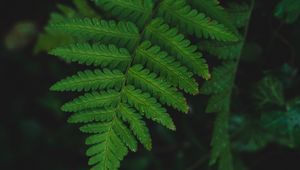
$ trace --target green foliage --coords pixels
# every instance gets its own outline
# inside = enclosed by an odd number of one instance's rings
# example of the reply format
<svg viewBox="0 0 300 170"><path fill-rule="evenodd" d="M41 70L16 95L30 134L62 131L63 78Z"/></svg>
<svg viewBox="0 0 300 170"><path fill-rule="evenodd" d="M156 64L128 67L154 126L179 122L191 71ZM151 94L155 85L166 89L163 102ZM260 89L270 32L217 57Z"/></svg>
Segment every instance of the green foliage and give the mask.
<svg viewBox="0 0 300 170"><path fill-rule="evenodd" d="M295 94L291 95L287 95L289 89L293 86L297 86L294 75L295 75L295 69L285 63L280 70L274 71L268 71L264 77L257 83L255 83L255 87L250 93L256 94L251 99L253 104L251 109L245 109L244 113L235 115L231 119L231 126L230 128L235 138L232 145L234 149L239 152L255 152L264 149L267 145L271 143L289 147L292 148L298 147L300 143L299 137L300 127L299 125L300 107L299 97ZM247 111L250 114L247 116Z"/></svg>
<svg viewBox="0 0 300 170"><path fill-rule="evenodd" d="M145 65L145 64L151 69L158 74L167 79L173 85L180 88L181 89L188 93L192 94L196 94L199 92L198 89L198 85L195 79L191 76L193 75L192 73L188 71L188 69L175 60L173 56L169 56L167 52L163 51L161 51L159 46L152 46L150 42L146 41L139 46L136 52L136 62Z"/></svg>
<svg viewBox="0 0 300 170"><path fill-rule="evenodd" d="M57 6L59 10L59 12L52 12L50 16L50 21L49 19L48 24L52 23L61 22L65 20L65 19L78 18L90 17L95 18L101 18L97 12L89 5L88 0L73 0L73 5L74 3L75 8L70 7L62 4L58 4ZM46 28L44 32L39 35L37 42L34 49L34 53L36 54L43 51L47 51L59 46L69 44L75 41L73 37L57 30L50 30Z"/></svg>
<svg viewBox="0 0 300 170"><path fill-rule="evenodd" d="M291 147L295 147L300 143L298 134L300 126L299 122L300 118L300 101L298 97L287 99L284 97L286 92L285 87L282 80L279 76L270 75L266 75L258 84L255 90L258 90L258 92L254 99L258 105L260 109L261 113L261 124L263 129L274 135L269 141L274 142Z"/></svg>
<svg viewBox="0 0 300 170"><path fill-rule="evenodd" d="M269 76L266 77L260 81L255 93L254 96L259 103L260 106L268 105L273 104L280 105L280 106L284 105L285 101L283 91L283 86L279 80L273 77Z"/></svg>
<svg viewBox="0 0 300 170"><path fill-rule="evenodd" d="M178 23L181 30L189 34L194 35L200 38L202 37L214 39L224 41L237 41L238 39L236 35L232 33L227 31L223 25L213 21L202 13L199 13L196 9L192 9L190 5L187 5L184 0L165 0L161 5L159 13L160 16L165 17L167 21L173 24Z"/></svg>
<svg viewBox="0 0 300 170"><path fill-rule="evenodd" d="M53 91L86 91L102 89L110 89L118 87L120 87L121 83L124 81L125 77L123 73L117 70L109 71L111 70L105 69L102 71L97 69L93 71L87 70L83 72L78 72L77 74L62 80L58 82L50 88Z"/></svg>
<svg viewBox="0 0 300 170"><path fill-rule="evenodd" d="M229 13L229 17L230 19L237 28L241 28L245 26L247 23L249 19L249 15L250 7L249 5L245 3L243 4L230 3L229 6L229 8L225 10Z"/></svg>
<svg viewBox="0 0 300 170"><path fill-rule="evenodd" d="M115 67L124 68L130 61L131 57L129 53L126 49L120 48L119 49L114 45L107 45L93 44L92 46L87 43L83 43L85 44L73 44L69 46L59 47L52 50L49 53L53 55L58 56L67 61L68 62L76 62L80 64L83 64L97 66L115 68Z"/></svg>
<svg viewBox="0 0 300 170"><path fill-rule="evenodd" d="M123 21L117 23L113 20L107 21L94 18L86 18L82 19L69 19L62 21L64 22L53 23L48 26L47 29L57 31L64 32L69 34L84 41L92 40L95 41L100 41L104 43L114 43L120 46L124 46L133 47L139 38L138 30L136 26L132 23L128 22L121 22Z"/></svg>
<svg viewBox="0 0 300 170"><path fill-rule="evenodd" d="M187 67L193 72L198 75L204 77L202 78L209 79L210 75L208 71L208 67L205 62L205 61L202 57L201 53L197 52L197 48L196 46L191 44L191 42L187 39L183 35L179 33L177 28L172 28L168 25L164 23L165 22L161 19L154 19L147 27L145 30L145 37L156 43L164 49L164 50L169 52L170 54L175 56L183 65Z"/></svg>
<svg viewBox="0 0 300 170"><path fill-rule="evenodd" d="M229 14L220 4L219 0L189 0L189 1L192 5L193 6L197 7L198 9L202 11L213 19L218 21L225 26L230 29L234 32L236 31L236 29L233 24L234 21L229 19L230 12Z"/></svg>
<svg viewBox="0 0 300 170"><path fill-rule="evenodd" d="M294 101L289 101L291 102L286 104L287 109L274 110L267 112L263 113L262 118L262 123L266 129L270 131L270 132L278 137L277 139L274 139L274 141L279 143L280 144L292 147L299 145L300 140L299 142L300 120L300 104L299 99L294 99Z"/></svg>
<svg viewBox="0 0 300 170"><path fill-rule="evenodd" d="M300 14L300 1L296 0L283 0L279 3L278 3L276 8L274 12L275 17L276 17L282 20L287 23L291 23L295 22L298 18Z"/></svg>
<svg viewBox="0 0 300 170"><path fill-rule="evenodd" d="M130 0L126 1L120 0L93 0L96 4L97 5L106 11L112 13L110 14L119 18L119 19L123 19L131 21L135 23L139 26L142 27L149 18L151 16L154 3L150 0Z"/></svg>
<svg viewBox="0 0 300 170"><path fill-rule="evenodd" d="M199 48L206 51L210 54L217 57L221 60L232 60L237 59L237 58L239 54L242 49L243 43L239 42L229 43L216 42L208 41L204 41L199 44Z"/></svg>
<svg viewBox="0 0 300 170"><path fill-rule="evenodd" d="M228 130L228 126L230 109L231 93L234 83L235 71L236 67L236 63L232 62L233 63L225 63L221 66L215 67L212 73L212 79L203 85L202 89L203 93L211 95L206 108L206 112L210 113L213 112L218 112L217 118L215 122L212 141L211 143L212 149L212 153L210 163L212 165L216 163L219 159L219 170L232 170L233 168L231 157L230 146L230 142Z"/></svg>
<svg viewBox="0 0 300 170"><path fill-rule="evenodd" d="M178 89L194 95L199 93L198 84L193 76L197 75L205 79L211 78L206 62L198 48L188 38L190 34L215 44L217 40L234 43L240 39L225 15L226 11L221 8L218 3L212 3L208 1L203 1L204 5L192 9L189 3L182 0L167 0L159 1L145 0L141 1L133 0L94 0L95 4L102 10L106 12L101 20L94 11L89 12L91 8L84 2L74 1L77 10L64 6L58 6L63 14L54 13L46 28L47 32L44 36L60 33L69 38L68 42L65 38L62 43L49 45L49 53L69 62L74 62L84 65L99 67L94 71L87 70L62 80L52 86L50 90L59 91L69 91L86 92L85 94L63 105L61 110L75 113L67 120L71 123L82 123L80 131L91 134L86 141L89 146L86 155L90 157L89 162L93 169L118 169L121 161L128 152L128 150L137 151L137 139L148 150L152 149L151 138L144 117L173 130L177 129L165 106L168 106L186 113L190 110L184 96ZM227 90L232 87L233 77L221 85L218 71L214 71L212 79L207 86L207 94L211 94L210 88L218 86ZM220 120L227 126L226 122L228 117L220 114ZM213 152L216 160L219 156L219 149L215 148ZM222 151L221 157L227 158L229 152ZM224 69L236 67L226 62ZM216 145L223 136L215 137ZM227 161L222 159L222 164L230 166ZM228 103L230 94L226 92ZM222 129L224 125L216 125ZM234 69L229 71L231 76ZM227 144L222 148L228 149ZM216 134L220 130L215 128ZM228 111L223 113L227 115Z"/></svg>
<svg viewBox="0 0 300 170"><path fill-rule="evenodd" d="M210 113L214 112L218 114L214 125L213 135L211 143L212 148L210 160L210 164L213 165L218 161L219 164L218 169L221 170L233 170L234 166L232 160L231 148L229 132L229 117L231 110L231 97L234 86L235 76L244 43L246 37L243 37L241 41L235 42L220 42L204 41L199 44L200 49L207 51L210 54L217 57L222 63L218 66L213 69L212 75L212 79L208 81L202 86L202 90L199 90L204 94L211 95L206 108L206 112ZM247 21L249 21L250 15L252 9L247 10ZM231 23L236 27L236 31L239 27L239 25L235 23ZM245 22L244 26L246 31L248 26ZM233 13L230 13L226 16L233 16ZM242 38L242 35L238 36Z"/></svg>

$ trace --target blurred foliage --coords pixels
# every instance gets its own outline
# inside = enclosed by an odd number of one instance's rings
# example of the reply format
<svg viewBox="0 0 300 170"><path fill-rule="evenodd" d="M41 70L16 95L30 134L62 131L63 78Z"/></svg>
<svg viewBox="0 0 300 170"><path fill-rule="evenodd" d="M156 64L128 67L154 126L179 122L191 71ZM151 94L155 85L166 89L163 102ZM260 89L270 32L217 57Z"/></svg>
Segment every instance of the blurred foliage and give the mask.
<svg viewBox="0 0 300 170"><path fill-rule="evenodd" d="M10 31L6 36L4 41L5 47L9 50L17 50L26 47L33 39L37 32L36 24L30 21L22 21L17 23L16 23Z"/></svg>
<svg viewBox="0 0 300 170"><path fill-rule="evenodd" d="M0 75L4 81L1 85L3 100L1 104L3 113L0 122L0 169L11 170L21 169L42 170L87 170L85 153L85 148L77 150L83 146L83 136L77 133L76 129L65 123L68 116L58 110L62 102L61 97L67 100L74 96L60 96L48 92L49 85L58 79L75 72L74 68L49 56L42 52L66 41L73 41L67 37L60 42L53 42L53 36L65 36L41 30L48 18L73 17L74 11L81 11L85 15L95 15L89 8L79 9L75 4L85 2L78 0L72 3L68 0L62 1L19 1L17 7L14 1L7 1L1 7L1 19L5 25L1 27L0 62ZM276 0L272 1L256 1L252 19L237 74L236 81L231 100L232 110L229 127L233 162L235 170L299 170L300 148L299 124L300 114L300 76L298 70L300 66L300 33L299 10L300 6L298 0ZM205 114L206 97L200 95L195 97L189 97L188 101L192 110L187 116L178 114L174 110L170 110L177 126L177 132L173 133L151 123L154 149L151 153L141 149L137 154L127 156L121 169L138 170L214 170L219 167L209 165L211 135L216 114ZM32 55L33 41L36 37L39 42L35 49L36 55ZM56 2L63 3L57 7L60 12L56 12L49 16L49 12L57 8ZM219 63L205 53L206 58L213 64ZM229 4L230 10L243 11L243 8L237 8ZM236 25L241 25L246 21L237 19ZM231 0L235 2L249 3L243 0ZM37 31L41 33L38 39L36 35ZM10 11L6 9L16 9ZM236 15L231 17L240 17Z"/></svg>
<svg viewBox="0 0 300 170"><path fill-rule="evenodd" d="M59 11L57 12L52 12L50 15L49 23L53 23L58 22L67 18L84 17L91 17L100 18L100 17L94 9L89 5L88 1L84 0L73 0L72 3L72 7L62 4L58 4L57 7ZM40 52L45 52L55 47L67 44L74 42L73 38L69 35L62 33L58 31L48 30L47 27L46 27L43 33L40 34L34 49L34 53L36 54Z"/></svg>
<svg viewBox="0 0 300 170"><path fill-rule="evenodd" d="M300 1L296 0L283 0L279 3L278 3L274 12L274 15L278 18L287 23L291 23L295 22L298 18L300 14Z"/></svg>

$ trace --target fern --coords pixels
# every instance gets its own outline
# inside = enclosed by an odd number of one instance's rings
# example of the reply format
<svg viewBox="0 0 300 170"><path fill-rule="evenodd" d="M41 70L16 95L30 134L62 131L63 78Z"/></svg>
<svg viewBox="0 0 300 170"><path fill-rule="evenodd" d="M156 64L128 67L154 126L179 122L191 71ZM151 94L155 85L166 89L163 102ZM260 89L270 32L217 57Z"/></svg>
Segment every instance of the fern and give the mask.
<svg viewBox="0 0 300 170"><path fill-rule="evenodd" d="M213 21L202 13L199 13L196 9L192 9L190 5L187 5L185 1L183 0L165 0L161 5L160 12L159 10L159 15L165 17L167 21L168 21L174 24L174 23L178 23L180 29L189 34L195 35L200 38L202 37L206 38L210 38L223 41L237 41L238 39L236 35L232 33L227 31L225 27L221 24L220 24L215 21Z"/></svg>
<svg viewBox="0 0 300 170"><path fill-rule="evenodd" d="M61 4L57 4L59 11L60 12L55 12L51 13L49 23L47 24L61 22L65 20L65 19L76 18L82 18L86 17L101 18L99 14L89 5L88 0L73 0L74 8ZM39 35L37 42L34 49L34 53L38 53L43 51L47 51L56 47L57 47L75 42L75 39L71 36L59 31L50 30L46 27L43 33Z"/></svg>
<svg viewBox="0 0 300 170"><path fill-rule="evenodd" d="M233 60L237 59L237 57L242 49L243 43L239 42L228 43L218 42L208 41L204 41L199 44L199 49L203 49L202 50L207 52L212 55L217 57L218 59L226 61L227 60Z"/></svg>
<svg viewBox="0 0 300 170"><path fill-rule="evenodd" d="M229 8L225 10L228 12L230 20L234 22L233 23L237 28L241 28L245 26L247 23L249 19L249 5L245 4L240 4L230 3L229 6Z"/></svg>
<svg viewBox="0 0 300 170"><path fill-rule="evenodd" d="M238 42L219 42L205 41L199 44L200 49L202 49L206 51L210 54L215 56L221 60L222 64L214 68L212 74L212 79L206 82L202 87L201 93L211 95L206 108L206 112L210 113L214 112L218 113L214 126L213 135L211 143L212 148L210 162L211 165L215 164L218 160L219 165L218 168L220 170L233 170L232 156L231 153L230 138L228 130L229 124L229 117L231 109L231 97L234 86L235 76L239 62L239 60L245 41L245 37L244 37ZM248 23L252 11L253 3L251 8L247 10L247 19ZM245 36L246 36L248 24L244 25L245 29ZM229 13L228 16L234 16L236 13ZM236 24L232 24L236 26L236 30L240 26ZM203 6L208 4L203 3ZM241 35L238 37L242 37Z"/></svg>
<svg viewBox="0 0 300 170"><path fill-rule="evenodd" d="M273 77L269 76L266 77L258 83L259 85L256 93L254 96L258 102L260 106L276 104L281 106L284 105L285 101L283 93L283 86L279 80Z"/></svg>
<svg viewBox="0 0 300 170"><path fill-rule="evenodd" d="M127 155L129 150L135 152L137 148L137 139L148 150L152 149L151 138L144 117L173 130L177 129L165 106L171 107L180 111L187 113L189 108L184 96L179 90L195 95L199 93L198 84L194 76L198 75L206 80L211 78L206 62L198 48L187 37L192 34L199 38L232 42L238 41L238 36L231 29L210 18L210 10L215 10L215 5L206 9L193 9L184 0L167 0L159 1L145 0L141 1L133 0L94 0L97 6L107 12L105 19L76 17L61 17L57 16L55 22L50 22L46 28L50 32L60 32L70 37L72 41L57 46L48 52L68 62L74 62L85 65L98 67L94 71L88 70L80 72L58 82L50 88L55 91L85 91L85 94L63 105L61 110L75 113L67 120L71 123L82 123L80 130L85 133L89 133L86 143L89 147L86 155L90 157L89 162L93 169L119 169L121 160ZM87 16L95 14L93 13L81 12Z"/></svg>
<svg viewBox="0 0 300 170"><path fill-rule="evenodd" d="M142 27L152 14L153 5L154 5L152 1L150 0L130 0L126 1L122 0L92 0L95 1L98 6L102 7L105 11L109 12L113 15L121 19L129 20L130 21L135 22L138 26Z"/></svg>
<svg viewBox="0 0 300 170"><path fill-rule="evenodd" d="M231 22L234 20L230 20L229 17L230 13L227 12L220 4L219 0L188 0L191 4L208 15L213 19L218 21L225 26L230 29L230 30L235 32L236 30L233 23Z"/></svg>

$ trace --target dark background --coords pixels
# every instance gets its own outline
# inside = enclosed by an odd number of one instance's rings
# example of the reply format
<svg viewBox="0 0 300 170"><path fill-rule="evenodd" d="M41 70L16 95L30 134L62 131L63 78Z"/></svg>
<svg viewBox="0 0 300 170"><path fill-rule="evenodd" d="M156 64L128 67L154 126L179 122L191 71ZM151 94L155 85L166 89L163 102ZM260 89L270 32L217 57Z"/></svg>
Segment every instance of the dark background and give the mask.
<svg viewBox="0 0 300 170"><path fill-rule="evenodd" d="M46 0L3 0L0 6L0 74L1 94L0 143L0 169L7 170L25 169L38 170L80 170L87 169L87 159L85 155L84 136L78 132L77 126L66 124L67 114L59 111L60 105L70 97L48 91L51 84L60 79L75 72L76 66L68 65L44 53L33 56L33 48L38 32L42 31L49 17L49 13L54 10L57 2L68 4L70 1ZM153 150L149 153L141 147L137 153L131 154L122 162L122 169L146 169L183 170L214 169L215 167L208 168L209 146L215 115L203 113L207 97L200 96L188 98L192 110L187 116L170 110L172 116L177 126L176 134L161 127L150 124L153 141ZM288 63L294 67L299 69L300 39L300 25L299 21L291 25L282 23L273 17L273 11L278 1L268 0L270 1L258 1L255 7L248 34L248 42L256 45L246 53L252 57L250 62L242 60L238 73L237 84L244 86L249 82L255 82L259 80L265 70L278 69L284 63ZM250 170L296 170L300 169L299 163L300 153L299 149L291 149L272 144L255 153L243 153L238 155ZM5 40L9 35L18 33L12 31L17 24L26 21L32 23L36 30L27 37L25 43L18 45L24 36L17 36L13 43L17 44L13 49L9 49Z"/></svg>

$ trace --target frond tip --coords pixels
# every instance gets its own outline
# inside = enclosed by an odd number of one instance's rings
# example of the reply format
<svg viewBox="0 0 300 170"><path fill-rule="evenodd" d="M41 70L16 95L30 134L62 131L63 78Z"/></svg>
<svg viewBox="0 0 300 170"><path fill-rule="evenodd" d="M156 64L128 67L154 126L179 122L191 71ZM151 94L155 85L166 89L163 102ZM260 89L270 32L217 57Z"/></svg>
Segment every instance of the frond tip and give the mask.
<svg viewBox="0 0 300 170"><path fill-rule="evenodd" d="M98 6L106 11L107 11L111 12L113 16L119 17L117 18L128 20L133 22L140 26L142 26L151 15L153 6L153 4L152 0L93 0Z"/></svg>
<svg viewBox="0 0 300 170"><path fill-rule="evenodd" d="M193 34L200 38L209 38L222 41L237 41L238 37L233 33L228 30L224 25L220 24L216 21L206 16L202 13L199 13L196 9L192 9L190 5L187 5L184 0L164 0L161 6L160 15L164 17L168 21L174 23L178 23L181 30L193 35Z"/></svg>

